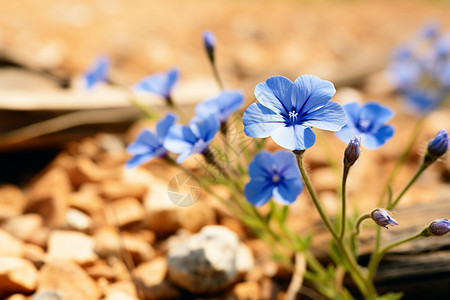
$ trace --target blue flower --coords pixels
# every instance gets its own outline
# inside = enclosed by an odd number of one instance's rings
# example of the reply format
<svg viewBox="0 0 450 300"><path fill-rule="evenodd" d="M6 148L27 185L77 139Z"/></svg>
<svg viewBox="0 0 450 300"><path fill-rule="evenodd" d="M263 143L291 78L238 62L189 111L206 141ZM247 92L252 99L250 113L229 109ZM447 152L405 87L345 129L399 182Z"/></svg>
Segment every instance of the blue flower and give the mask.
<svg viewBox="0 0 450 300"><path fill-rule="evenodd" d="M249 168L250 182L247 183L244 189L244 193L248 201L256 206L260 206L266 203L273 197L275 201L285 205L288 205L294 202L303 189L303 185L300 176L300 172L297 166L296 158L292 152L278 151L272 154L266 151L262 151L255 156L254 160L250 163Z"/></svg>
<svg viewBox="0 0 450 300"><path fill-rule="evenodd" d="M106 82L108 79L108 74L110 67L110 58L105 55L99 55L93 63L84 74L83 78L87 89L91 89L95 85L100 82Z"/></svg>
<svg viewBox="0 0 450 300"><path fill-rule="evenodd" d="M310 127L333 131L338 131L345 125L345 115L341 106L335 102L329 101L336 92L332 83L311 75L304 75L299 77L293 82L282 76L271 77L265 82L258 84L255 89L255 95L260 103L253 103L246 110L243 116L244 130L246 135L256 138L263 138L271 136L275 143L288 150L303 150L312 146L315 142L315 135Z"/></svg>
<svg viewBox="0 0 450 300"><path fill-rule="evenodd" d="M174 85L177 81L179 77L179 73L178 69L173 68L166 73L157 73L153 75L144 78L136 84L135 83L134 89L139 92L146 92L156 94L166 99L170 99L172 90Z"/></svg>
<svg viewBox="0 0 450 300"><path fill-rule="evenodd" d="M144 129L138 136L135 142L131 143L127 148L128 153L134 156L126 163L125 167L129 169L134 168L146 162L155 157L161 157L166 156L167 152L163 145L163 142L168 133L170 128L173 126L177 119L177 116L169 113L161 120L156 124L156 136L149 129Z"/></svg>
<svg viewBox="0 0 450 300"><path fill-rule="evenodd" d="M386 143L386 141L392 137L394 133L394 128L390 125L385 125L385 123L393 117L393 111L386 107L374 102L369 102L361 107L356 103L350 103L343 106L346 114L347 122L341 131L337 132L336 136L347 144L354 136L360 138L361 144L368 149L375 149Z"/></svg>
<svg viewBox="0 0 450 300"><path fill-rule="evenodd" d="M390 78L398 92L403 96L407 105L407 109L416 114L421 115L427 114L441 104L450 94L450 36L442 34L436 22L427 22L411 40L397 48L394 53L388 66Z"/></svg>
<svg viewBox="0 0 450 300"><path fill-rule="evenodd" d="M243 103L243 96L242 92L238 91L223 91L217 96L213 98L205 100L201 102L196 106L195 110L196 114L196 118L203 119L211 115L215 115L221 123L225 123L229 116L241 107Z"/></svg>
<svg viewBox="0 0 450 300"><path fill-rule="evenodd" d="M202 37L203 35L203 40L204 46L207 52L209 53L213 52L216 44L216 40L215 36L212 32L208 31L204 31Z"/></svg>
<svg viewBox="0 0 450 300"><path fill-rule="evenodd" d="M390 226L398 225L397 221L392 218L387 210L379 208L375 208L371 213L371 217L376 224L385 228L388 229L387 225L392 225Z"/></svg>
<svg viewBox="0 0 450 300"><path fill-rule="evenodd" d="M176 125L170 128L169 132L164 141L164 147L168 150L174 153L180 154L177 159L178 164L179 163L183 162L186 158L192 154L205 152L208 148L209 144L219 129L220 125L218 120L215 116L211 116L203 120L189 123L188 125Z"/></svg>

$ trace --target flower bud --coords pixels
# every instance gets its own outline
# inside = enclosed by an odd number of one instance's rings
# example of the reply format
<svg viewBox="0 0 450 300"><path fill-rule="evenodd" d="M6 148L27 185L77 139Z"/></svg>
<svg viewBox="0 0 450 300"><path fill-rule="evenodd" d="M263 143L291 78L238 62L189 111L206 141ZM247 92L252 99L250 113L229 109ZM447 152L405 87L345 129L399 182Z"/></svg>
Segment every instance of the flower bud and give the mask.
<svg viewBox="0 0 450 300"><path fill-rule="evenodd" d="M348 144L347 148L345 149L344 156L344 164L347 168L348 167L352 166L357 160L360 154L360 141L357 137L353 137Z"/></svg>
<svg viewBox="0 0 450 300"><path fill-rule="evenodd" d="M214 59L214 52L216 41L215 35L212 32L208 31L204 31L203 34L203 40L204 46L211 61L215 60Z"/></svg>
<svg viewBox="0 0 450 300"><path fill-rule="evenodd" d="M375 208L371 213L371 217L377 225L384 227L388 229L387 225L392 225L390 226L398 225L398 223L390 216L388 211L384 209L379 208Z"/></svg>
<svg viewBox="0 0 450 300"><path fill-rule="evenodd" d="M449 139L447 131L444 129L437 133L435 137L428 145L427 152L425 156L425 162L431 163L441 156L446 153L447 149L448 149Z"/></svg>
<svg viewBox="0 0 450 300"><path fill-rule="evenodd" d="M428 232L430 235L437 236L441 236L445 234L450 231L450 220L448 219L436 219L438 220L434 220L428 227Z"/></svg>

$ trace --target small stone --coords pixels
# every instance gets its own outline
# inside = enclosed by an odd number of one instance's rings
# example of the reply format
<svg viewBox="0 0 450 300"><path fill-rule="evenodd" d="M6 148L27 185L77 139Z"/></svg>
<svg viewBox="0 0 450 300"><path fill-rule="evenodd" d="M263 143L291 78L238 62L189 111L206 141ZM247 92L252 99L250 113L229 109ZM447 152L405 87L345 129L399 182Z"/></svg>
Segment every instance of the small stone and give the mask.
<svg viewBox="0 0 450 300"><path fill-rule="evenodd" d="M21 214L25 207L26 203L26 199L21 190L17 187L13 185L2 185L0 188L0 220L7 219Z"/></svg>
<svg viewBox="0 0 450 300"><path fill-rule="evenodd" d="M92 221L90 217L81 211L77 209L73 208L69 208L66 213L66 224L69 228L74 229L78 231L84 231L88 230L91 226Z"/></svg>
<svg viewBox="0 0 450 300"><path fill-rule="evenodd" d="M27 297L25 295L21 294L14 294L10 296L5 299L6 300L27 300Z"/></svg>
<svg viewBox="0 0 450 300"><path fill-rule="evenodd" d="M53 167L46 172L41 176L36 179L27 191L26 195L30 204L27 206L32 206L37 202L47 201L47 200L60 195L66 195L72 190L72 186L69 178L67 172L63 168L59 167Z"/></svg>
<svg viewBox="0 0 450 300"><path fill-rule="evenodd" d="M103 260L97 260L94 265L85 268L88 275L94 279L105 278L109 281L113 281L116 279L114 275L115 275L111 266L110 266Z"/></svg>
<svg viewBox="0 0 450 300"><path fill-rule="evenodd" d="M114 300L137 300L137 294L135 285L130 281L118 281L108 286L105 291L106 297L105 299Z"/></svg>
<svg viewBox="0 0 450 300"><path fill-rule="evenodd" d="M28 214L22 215L8 219L3 225L4 230L8 231L10 233L20 239L24 241L30 241L37 230L38 231L43 225L43 220L41 216L37 214L32 213Z"/></svg>
<svg viewBox="0 0 450 300"><path fill-rule="evenodd" d="M231 294L234 299L239 300L257 300L262 299L260 296L260 287L258 283L253 281L247 281L249 282L244 282L238 283L234 286Z"/></svg>
<svg viewBox="0 0 450 300"><path fill-rule="evenodd" d="M33 263L36 268L40 268L45 262L46 254L42 247L30 243L26 243L24 246L24 258L28 260Z"/></svg>
<svg viewBox="0 0 450 300"><path fill-rule="evenodd" d="M240 278L253 267L254 263L253 257L249 248L240 242L236 234L224 226L214 225L204 227L199 233L192 236L186 241L170 249L167 255L168 265L168 275L170 280L181 287L193 293L214 293L222 290L229 286Z"/></svg>
<svg viewBox="0 0 450 300"><path fill-rule="evenodd" d="M95 281L88 275L84 269L71 260L59 260L56 259L49 261L41 268L38 280L38 293L49 292L57 292L61 294L61 299L68 300L98 300L100 296L100 291Z"/></svg>
<svg viewBox="0 0 450 300"><path fill-rule="evenodd" d="M24 246L23 242L9 233L1 229L0 230L0 256L9 256L22 257L24 253Z"/></svg>
<svg viewBox="0 0 450 300"><path fill-rule="evenodd" d="M80 187L79 191L72 193L68 196L68 204L70 207L78 209L92 216L103 209L105 204L103 199L97 194L98 192L92 183L87 183Z"/></svg>
<svg viewBox="0 0 450 300"><path fill-rule="evenodd" d="M0 257L0 297L3 297L9 294L16 293L28 293L34 291L36 287L38 275L38 271L32 263L24 259L15 257L6 257L2 256L4 257Z"/></svg>
<svg viewBox="0 0 450 300"><path fill-rule="evenodd" d="M137 199L133 198L124 198L110 203L110 204L107 208L106 213L107 219L109 224L113 225L124 226L141 221L144 219L145 212L143 207Z"/></svg>
<svg viewBox="0 0 450 300"><path fill-rule="evenodd" d="M72 260L83 266L92 265L98 258L94 251L95 242L93 238L83 233L74 231L68 231L56 230L51 232L48 243L48 254L47 261L62 259L63 260Z"/></svg>
<svg viewBox="0 0 450 300"><path fill-rule="evenodd" d="M147 191L147 186L141 183L134 183L116 180L105 180L100 185L100 195L106 199L111 200L115 200L123 198L134 198L142 200Z"/></svg>
<svg viewBox="0 0 450 300"><path fill-rule="evenodd" d="M31 299L32 300L61 300L63 299L61 291L43 291L41 292L35 293Z"/></svg>

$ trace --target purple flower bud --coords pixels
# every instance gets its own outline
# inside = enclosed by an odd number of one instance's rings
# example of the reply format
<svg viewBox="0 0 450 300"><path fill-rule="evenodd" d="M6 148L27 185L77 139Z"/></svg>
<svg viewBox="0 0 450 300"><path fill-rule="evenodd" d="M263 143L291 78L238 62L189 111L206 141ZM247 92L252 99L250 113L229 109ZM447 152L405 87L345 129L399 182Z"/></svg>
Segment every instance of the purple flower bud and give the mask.
<svg viewBox="0 0 450 300"><path fill-rule="evenodd" d="M360 141L357 137L353 137L348 144L347 148L345 149L344 156L344 164L347 168L351 166L356 162L359 157L360 153Z"/></svg>
<svg viewBox="0 0 450 300"><path fill-rule="evenodd" d="M204 46L208 53L214 51L216 40L215 36L212 32L208 31L204 31L203 34L203 38Z"/></svg>
<svg viewBox="0 0 450 300"><path fill-rule="evenodd" d="M447 149L448 149L449 139L447 131L444 129L437 133L435 137L428 145L427 152L425 156L425 162L431 163L441 156L446 153Z"/></svg>
<svg viewBox="0 0 450 300"><path fill-rule="evenodd" d="M432 235L437 236L441 236L445 234L450 231L450 220L448 219L439 219L435 220L430 224L428 228L428 232Z"/></svg>
<svg viewBox="0 0 450 300"><path fill-rule="evenodd" d="M392 218L387 210L379 208L375 208L371 213L371 217L377 225L384 227L388 229L387 225L392 225L390 226L398 225L398 223Z"/></svg>

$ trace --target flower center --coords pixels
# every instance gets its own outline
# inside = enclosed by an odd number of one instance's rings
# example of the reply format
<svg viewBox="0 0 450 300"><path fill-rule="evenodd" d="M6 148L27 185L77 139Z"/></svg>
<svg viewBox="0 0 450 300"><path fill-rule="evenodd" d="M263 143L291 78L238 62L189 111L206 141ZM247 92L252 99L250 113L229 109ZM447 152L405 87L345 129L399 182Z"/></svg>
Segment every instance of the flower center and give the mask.
<svg viewBox="0 0 450 300"><path fill-rule="evenodd" d="M193 146L192 151L192 153L200 153L204 151L207 147L209 143L206 142L202 139L198 139Z"/></svg>
<svg viewBox="0 0 450 300"><path fill-rule="evenodd" d="M296 121L298 114L299 113L294 110L289 112L289 116L290 120L295 121Z"/></svg>
<svg viewBox="0 0 450 300"><path fill-rule="evenodd" d="M277 174L273 174L272 177L272 182L274 183L278 183L281 179L281 177Z"/></svg>
<svg viewBox="0 0 450 300"><path fill-rule="evenodd" d="M358 124L358 128L361 132L365 132L369 131L372 124L371 125L371 121L362 119L360 120L359 120Z"/></svg>

